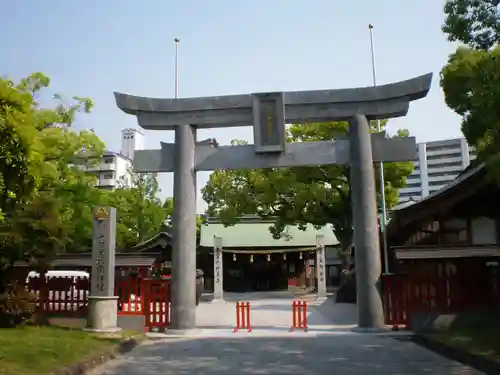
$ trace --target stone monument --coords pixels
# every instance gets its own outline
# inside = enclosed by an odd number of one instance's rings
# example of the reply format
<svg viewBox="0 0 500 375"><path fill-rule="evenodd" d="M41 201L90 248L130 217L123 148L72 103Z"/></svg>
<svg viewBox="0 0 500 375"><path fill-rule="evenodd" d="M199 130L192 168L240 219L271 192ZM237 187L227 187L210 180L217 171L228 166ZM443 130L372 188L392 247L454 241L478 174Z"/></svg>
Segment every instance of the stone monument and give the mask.
<svg viewBox="0 0 500 375"><path fill-rule="evenodd" d="M318 299L324 299L327 297L326 280L326 259L325 254L324 235L316 235L316 248L315 267L316 271L317 285Z"/></svg>
<svg viewBox="0 0 500 375"><path fill-rule="evenodd" d="M373 162L393 162L414 160L416 156L416 143L413 137L386 138L384 133L370 134L369 121L405 116L410 102L427 96L433 75L428 74L405 81L381 86L347 89L266 93L194 98L156 99L115 93L116 105L127 114L135 115L141 128L152 130L175 130L175 144L161 143L161 150L136 151L133 168L138 172L174 172L173 259L173 274L172 328L177 331L195 330L196 218L196 172L227 169L272 168L337 164L350 164L353 209L358 291L358 324L360 328L377 329L384 327L384 314L378 287L381 271ZM350 128L347 139L318 142L285 143L285 124L336 121L349 120ZM212 142L196 142L197 129L253 125L255 145L219 146Z"/></svg>
<svg viewBox="0 0 500 375"><path fill-rule="evenodd" d="M116 208L99 206L93 209L94 222L93 225L92 268L91 275L91 293L89 297L88 316L86 330L98 332L115 332L121 329L117 327L117 298L115 294L115 253L116 219Z"/></svg>
<svg viewBox="0 0 500 375"><path fill-rule="evenodd" d="M223 301L223 263L222 238L214 235L214 249L213 247L214 255L214 283L213 302L219 302Z"/></svg>

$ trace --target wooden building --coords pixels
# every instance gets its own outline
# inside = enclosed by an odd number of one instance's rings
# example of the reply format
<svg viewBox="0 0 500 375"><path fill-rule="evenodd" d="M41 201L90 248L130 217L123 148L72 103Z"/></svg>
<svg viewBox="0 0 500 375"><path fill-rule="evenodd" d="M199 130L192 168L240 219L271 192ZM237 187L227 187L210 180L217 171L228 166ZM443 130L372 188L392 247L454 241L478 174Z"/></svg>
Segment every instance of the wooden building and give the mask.
<svg viewBox="0 0 500 375"><path fill-rule="evenodd" d="M137 245L127 251L116 253L115 262L115 273L117 277L127 276L131 272L136 273L144 277L150 274L151 269L163 265L170 268L171 260L171 251L172 239L169 233L165 232L161 232L152 238ZM50 269L57 270L81 270L91 272L93 262L91 253L60 253L52 260ZM19 269L23 275L29 272L28 263L20 261L15 263L15 268Z"/></svg>
<svg viewBox="0 0 500 375"><path fill-rule="evenodd" d="M498 268L500 257L500 187L490 178L486 165L482 164L470 167L447 186L417 203L394 211L387 229L391 260L391 271L398 275L405 276L407 281L411 284L410 297L412 309L434 309L444 311L459 311L464 309L496 306L500 301Z"/></svg>
<svg viewBox="0 0 500 375"><path fill-rule="evenodd" d="M268 229L274 221L252 216L246 216L239 219L235 225L226 227L217 219L211 218L201 227L199 265L205 271L205 282L209 290L213 284L214 276L214 238L220 238L223 254L223 289L227 292L239 292L261 290L286 290L289 286L314 287L316 276L314 267L318 236L321 237L326 248L326 281L336 282L340 271L340 261L337 255L337 248L338 243L330 227L325 227L317 230L310 224L305 231L293 226L287 227L281 239L274 239Z"/></svg>

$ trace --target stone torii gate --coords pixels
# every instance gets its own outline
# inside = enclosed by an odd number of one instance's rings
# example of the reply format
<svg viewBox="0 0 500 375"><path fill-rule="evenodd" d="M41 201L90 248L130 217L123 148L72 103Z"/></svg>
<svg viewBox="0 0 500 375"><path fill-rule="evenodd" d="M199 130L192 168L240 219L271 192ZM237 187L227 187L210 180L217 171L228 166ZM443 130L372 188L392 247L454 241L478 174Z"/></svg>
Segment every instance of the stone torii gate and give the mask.
<svg viewBox="0 0 500 375"><path fill-rule="evenodd" d="M115 93L116 105L126 113L137 116L139 126L149 130L175 130L175 144L161 143L161 149L136 151L134 159L134 171L139 172L174 172L173 255L173 276L171 314L173 330L178 333L195 329L196 221L196 172L227 169L275 168L349 163L354 227L354 244L356 251L356 266L358 326L363 329L375 330L385 327L382 302L378 287L381 271L375 183L373 162L393 162L414 160L416 156L416 143L414 137L399 137L386 139L384 133L370 134L369 121L405 116L410 102L425 97L429 90L432 78L430 74L388 85L359 88L312 91L284 92L174 99L147 98ZM350 125L347 139L318 142L285 143L285 124L335 121L348 120ZM218 146L212 142L196 142L196 129L243 126L253 125L254 133L254 145Z"/></svg>

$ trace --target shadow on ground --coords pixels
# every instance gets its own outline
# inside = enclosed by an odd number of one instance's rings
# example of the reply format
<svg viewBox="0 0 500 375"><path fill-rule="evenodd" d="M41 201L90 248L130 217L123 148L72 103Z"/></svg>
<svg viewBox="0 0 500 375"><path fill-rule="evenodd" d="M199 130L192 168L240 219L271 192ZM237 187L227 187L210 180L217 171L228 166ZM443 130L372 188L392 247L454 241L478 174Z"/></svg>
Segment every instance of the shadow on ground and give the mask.
<svg viewBox="0 0 500 375"><path fill-rule="evenodd" d="M412 375L436 374L445 375L480 375L481 373L456 362L450 361L412 343L386 337L357 335L317 335L294 337L252 337L248 335L244 337L216 337L192 339L186 338L170 338L136 348L127 356L113 362L94 374L121 375L150 375L165 374L187 375L196 374L202 375L285 374L318 375L330 374L349 375L385 375L389 374Z"/></svg>

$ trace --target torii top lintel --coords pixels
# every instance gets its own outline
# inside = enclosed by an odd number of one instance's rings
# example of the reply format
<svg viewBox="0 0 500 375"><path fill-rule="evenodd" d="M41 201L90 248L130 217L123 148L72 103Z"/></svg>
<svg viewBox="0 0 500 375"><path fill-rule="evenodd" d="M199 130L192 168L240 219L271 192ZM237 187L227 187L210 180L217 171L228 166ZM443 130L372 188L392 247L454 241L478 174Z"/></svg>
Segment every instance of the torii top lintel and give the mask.
<svg viewBox="0 0 500 375"><path fill-rule="evenodd" d="M415 78L386 85L358 88L287 92L283 92L285 122L290 123L324 122L348 119L355 114L362 114L371 120L392 118L406 115L409 107L409 102L425 97L429 91L432 79L432 72ZM137 116L139 125L145 129L156 130L173 130L176 126L188 124L195 125L199 128L231 127L236 126L251 126L254 120L253 105L253 94L174 99L146 98L115 92L116 105L126 113Z"/></svg>

